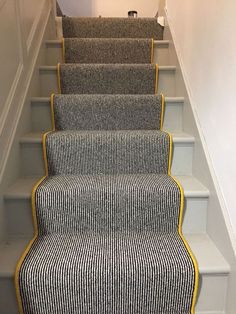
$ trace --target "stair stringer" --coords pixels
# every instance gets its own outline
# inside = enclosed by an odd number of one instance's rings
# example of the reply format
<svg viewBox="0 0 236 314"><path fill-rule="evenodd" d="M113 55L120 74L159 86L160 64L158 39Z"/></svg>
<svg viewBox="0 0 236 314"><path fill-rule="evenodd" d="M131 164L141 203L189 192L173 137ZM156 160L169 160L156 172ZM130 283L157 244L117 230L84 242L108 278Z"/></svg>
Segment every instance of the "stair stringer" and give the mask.
<svg viewBox="0 0 236 314"><path fill-rule="evenodd" d="M168 18L167 12L165 10L165 19L164 40L169 40L169 63L176 65L176 96L184 96L185 101L183 111L183 131L193 135L196 139L193 156L193 163L192 167L193 175L209 189L210 195L208 206L207 227L206 232L214 242L229 264L231 269L228 279L228 288L227 292L225 313L230 314L234 314L236 307L235 290L236 292L236 242L223 196L221 192L208 150L198 118L195 109L194 103L191 98L191 94L184 68L181 55L178 49L178 44L175 38L174 30Z"/></svg>

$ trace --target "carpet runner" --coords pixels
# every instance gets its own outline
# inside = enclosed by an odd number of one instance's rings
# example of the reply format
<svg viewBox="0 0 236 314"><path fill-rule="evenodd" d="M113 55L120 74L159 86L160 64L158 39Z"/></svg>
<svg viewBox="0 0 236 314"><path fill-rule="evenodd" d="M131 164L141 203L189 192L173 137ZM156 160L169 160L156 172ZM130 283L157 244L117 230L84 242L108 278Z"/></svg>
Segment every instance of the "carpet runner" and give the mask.
<svg viewBox="0 0 236 314"><path fill-rule="evenodd" d="M152 94L157 93L158 75L158 66L151 64L58 64L58 73L59 89L62 94Z"/></svg>
<svg viewBox="0 0 236 314"><path fill-rule="evenodd" d="M153 45L154 43L152 39L132 39L118 38L120 39L112 38L66 38L63 40L64 62L69 63L96 63L100 64L107 63L124 63L133 64L152 63L153 57Z"/></svg>
<svg viewBox="0 0 236 314"><path fill-rule="evenodd" d="M62 17L63 36L66 38L75 38L73 37L82 38L152 38L156 40L163 40L163 35L164 27L157 23L157 18L134 18L136 19L128 18L88 18L84 17L80 18Z"/></svg>
<svg viewBox="0 0 236 314"><path fill-rule="evenodd" d="M77 129L84 130L153 130L162 128L164 107L164 97L159 95L85 95L60 94L51 96L51 103L53 115L53 129L60 130L75 130Z"/></svg>
<svg viewBox="0 0 236 314"><path fill-rule="evenodd" d="M45 167L45 175L34 188L32 194L32 201L35 235L22 256L17 266L15 280L20 313L121 314L193 314L197 295L198 271L196 262L182 234L181 228L182 224L184 198L182 189L178 182L170 175L172 143L171 134L162 131L164 108L164 96L157 95L158 73L157 66L150 64L75 64L58 65L58 82L61 95L51 95L52 126L54 130L43 135L43 144ZM74 26L73 36L81 34L90 37L90 25L102 27L109 24L111 19L81 19L73 19L65 18L63 24L64 35ZM140 38L146 31L146 24L153 31L148 20L138 19L133 30L133 37L140 30ZM114 25L125 23L120 19L114 19ZM93 37L100 37L94 28ZM116 36L108 29L106 35Z"/></svg>

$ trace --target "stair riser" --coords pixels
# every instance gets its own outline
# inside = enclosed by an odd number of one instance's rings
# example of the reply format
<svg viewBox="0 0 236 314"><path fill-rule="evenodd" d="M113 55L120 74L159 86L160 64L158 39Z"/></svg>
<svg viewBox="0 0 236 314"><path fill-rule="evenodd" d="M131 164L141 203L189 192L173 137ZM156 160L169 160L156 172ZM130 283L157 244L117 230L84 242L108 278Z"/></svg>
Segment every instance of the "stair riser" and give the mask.
<svg viewBox="0 0 236 314"><path fill-rule="evenodd" d="M51 95L53 93L58 93L57 74L56 68L47 68L43 67L39 69L40 73L40 88L41 92L40 96L43 97L47 97ZM163 70L159 70L158 91L158 93L162 93L165 95L171 96L175 96L175 70L171 69L167 69Z"/></svg>
<svg viewBox="0 0 236 314"><path fill-rule="evenodd" d="M59 62L61 63L65 61L63 61L62 52L62 44L57 42L53 43L48 42L46 45L47 50L46 51L46 64L49 65L55 65ZM169 46L168 44L162 45L155 44L154 47L154 60L153 58L154 63L158 63L160 65L168 65L170 64L169 59Z"/></svg>
<svg viewBox="0 0 236 314"><path fill-rule="evenodd" d="M44 132L50 130L51 130L52 126L51 125L51 119L50 102L39 102L35 103L36 102L32 103L32 123L33 129L32 131L40 132ZM170 103L166 103L165 108L164 123L163 128L171 132L178 131L182 131L182 117L183 103L181 102L177 103L173 103L169 102Z"/></svg>
<svg viewBox="0 0 236 314"><path fill-rule="evenodd" d="M17 314L18 312L17 306L16 295L13 278L2 278L1 276L0 281L0 294L1 298L0 305L0 313L5 314Z"/></svg>
<svg viewBox="0 0 236 314"><path fill-rule="evenodd" d="M226 298L226 295L228 279L227 276L218 274L219 275L211 275L207 274L209 275L202 275L200 279L200 293L198 299L196 310L201 311L224 311Z"/></svg>
<svg viewBox="0 0 236 314"><path fill-rule="evenodd" d="M33 234L32 216L31 209L31 203L29 197L24 199L13 199L9 198L5 200L6 208L6 213L8 224L8 233L12 237L19 237L32 236ZM185 197L185 204L183 224L183 233L198 233L206 231L206 222L207 208L208 198L199 198ZM17 215L18 219L14 219Z"/></svg>
<svg viewBox="0 0 236 314"><path fill-rule="evenodd" d="M44 175L44 168L42 147L42 143L21 143L21 166L22 164L21 173L22 176L27 176ZM192 161L193 149L194 143L175 143L173 146L173 150L172 173L174 175L192 175Z"/></svg>
<svg viewBox="0 0 236 314"><path fill-rule="evenodd" d="M218 274L212 275L202 274L200 278L200 284L201 290L197 302L196 311L202 311L200 312L211 311L214 313L223 310L225 302L225 298L227 283L227 275L222 274ZM0 278L0 293L1 297L0 308L0 313L9 314L17 314L17 308L15 296L14 286L12 276L7 278Z"/></svg>

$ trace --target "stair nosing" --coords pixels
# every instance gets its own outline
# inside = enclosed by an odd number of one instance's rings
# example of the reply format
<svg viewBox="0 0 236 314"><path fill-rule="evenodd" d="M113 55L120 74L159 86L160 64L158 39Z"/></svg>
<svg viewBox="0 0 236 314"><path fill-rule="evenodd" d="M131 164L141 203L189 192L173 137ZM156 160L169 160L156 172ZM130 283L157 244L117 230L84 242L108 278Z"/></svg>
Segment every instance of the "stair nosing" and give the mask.
<svg viewBox="0 0 236 314"><path fill-rule="evenodd" d="M34 132L26 134L20 138L20 144L38 144L42 143L42 137L45 132ZM188 134L183 132L174 132L170 134L172 134L173 142L175 144L183 143L190 144L194 144L195 140L194 136ZM92 131L80 130L82 131L80 132L94 132Z"/></svg>
<svg viewBox="0 0 236 314"><path fill-rule="evenodd" d="M55 65L56 66L52 65L54 66L48 65L41 65L43 66L39 66L39 71L42 72L46 71L48 72L52 71L50 72L56 72L57 70L57 66ZM161 71L174 71L175 73L176 69L176 66L170 65L165 65L167 66L161 65L159 67L158 65L158 70ZM116 64L112 64L110 65L114 65Z"/></svg>
<svg viewBox="0 0 236 314"><path fill-rule="evenodd" d="M166 96L165 99L165 103L184 103L185 98L183 97L172 97ZM36 103L50 103L50 97L32 97L31 100L31 104L32 102L35 106Z"/></svg>
<svg viewBox="0 0 236 314"><path fill-rule="evenodd" d="M201 276L204 275L208 275L212 276L213 275L218 276L222 276L222 275L226 276L229 274L230 270L230 266L225 259L221 253L219 252L221 256L222 260L222 265L214 268L214 264L212 267L208 267L204 265L199 265L199 272ZM14 275L14 270L7 269L3 270L1 268L1 262L0 264L0 277L3 278L12 278ZM12 237L11 242L18 242L22 241L27 244L32 238L33 237L23 237L21 238L13 238ZM205 236L210 241L210 245L213 245L216 250L216 247L214 243L209 237L207 234L198 233L198 234L191 235L191 237L201 237ZM188 234L185 235L185 237L190 246L191 246L191 240L188 239ZM6 268L12 266L6 265L5 265Z"/></svg>
<svg viewBox="0 0 236 314"><path fill-rule="evenodd" d="M29 199L31 196L31 192L33 187L33 183L29 188L27 192L22 192L18 193L15 191L11 192L11 187L10 185L8 192L7 190L4 196L5 201L6 200L22 200ZM201 184L202 185L201 189L195 190L189 190L185 188L184 191L184 196L187 198L209 198L209 191L205 186ZM35 183L43 176L34 176L36 177L24 178L20 178L18 181L22 182L22 180L32 179ZM194 176L174 176L181 184L181 178L186 177L199 182L200 183Z"/></svg>
<svg viewBox="0 0 236 314"><path fill-rule="evenodd" d="M46 47L47 46L55 46L59 45L62 46L62 41L61 39L57 39L55 40L45 40ZM168 40L154 40L154 46L166 46L168 47L170 43L170 41Z"/></svg>

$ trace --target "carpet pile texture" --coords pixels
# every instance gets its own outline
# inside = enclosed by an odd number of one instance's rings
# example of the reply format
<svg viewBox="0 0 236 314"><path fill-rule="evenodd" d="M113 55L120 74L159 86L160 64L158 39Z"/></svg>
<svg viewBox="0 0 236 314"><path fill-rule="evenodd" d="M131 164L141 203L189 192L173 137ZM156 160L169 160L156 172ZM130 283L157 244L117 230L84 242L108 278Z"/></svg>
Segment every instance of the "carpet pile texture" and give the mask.
<svg viewBox="0 0 236 314"><path fill-rule="evenodd" d="M20 312L31 314L194 314L198 273L195 260L182 235L183 193L179 183L170 175L172 143L171 135L162 130L164 110L164 97L156 94L157 86L157 66L150 63L150 39L129 41L125 39L100 40L101 37L122 38L162 38L163 30L154 19L63 18L64 37L94 38L98 39L66 39L65 58L69 62L58 66L58 81L61 94L51 96L51 104L53 131L43 135L43 144L46 174L36 185L32 194L33 214L35 229L35 236L19 261L16 273L16 284ZM105 64L96 64L96 53L99 61ZM127 47L138 51L126 51Z"/></svg>

